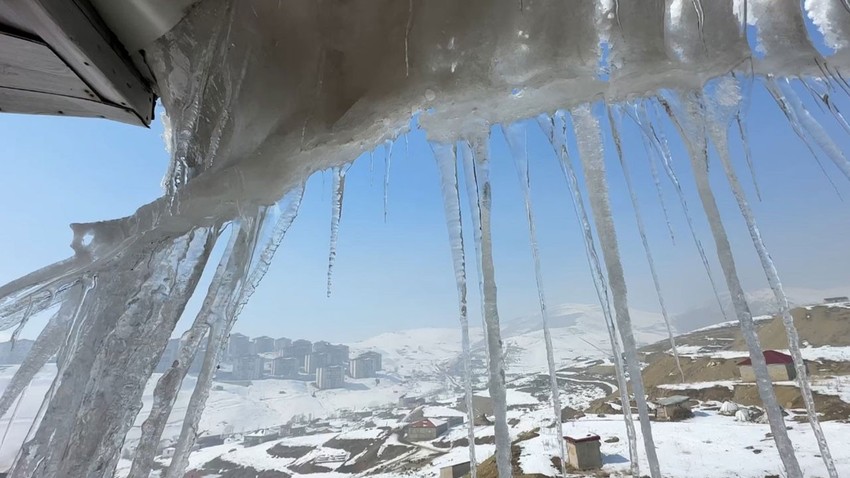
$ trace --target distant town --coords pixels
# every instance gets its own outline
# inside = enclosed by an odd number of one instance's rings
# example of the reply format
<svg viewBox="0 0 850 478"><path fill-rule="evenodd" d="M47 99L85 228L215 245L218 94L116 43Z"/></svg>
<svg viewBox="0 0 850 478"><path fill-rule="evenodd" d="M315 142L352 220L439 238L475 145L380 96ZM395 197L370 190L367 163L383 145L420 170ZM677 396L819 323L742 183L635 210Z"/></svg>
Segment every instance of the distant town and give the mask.
<svg viewBox="0 0 850 478"><path fill-rule="evenodd" d="M301 380L314 382L318 389L344 388L346 376L355 379L377 378L377 372L382 370L382 357L380 353L369 351L352 356L348 346L321 341L313 342L303 339L275 338L264 336L252 338L239 333L233 333L229 338L227 349L223 352L215 378L219 381L251 381L271 378ZM181 343L181 339L171 339L168 344L155 371L163 374L178 357ZM199 373L205 352L202 348L197 355L188 373Z"/></svg>

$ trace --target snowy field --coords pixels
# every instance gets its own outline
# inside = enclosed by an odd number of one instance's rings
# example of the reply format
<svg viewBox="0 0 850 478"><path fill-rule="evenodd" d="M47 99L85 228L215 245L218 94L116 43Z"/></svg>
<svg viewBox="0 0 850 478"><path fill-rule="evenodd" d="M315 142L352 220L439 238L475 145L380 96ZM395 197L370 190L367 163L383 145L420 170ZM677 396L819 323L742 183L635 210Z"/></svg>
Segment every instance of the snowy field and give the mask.
<svg viewBox="0 0 850 478"><path fill-rule="evenodd" d="M721 416L712 411L697 411L694 418L681 422L653 422L653 432L662 471L666 478L761 478L771 475L783 476L780 461L768 425L736 422L732 417ZM341 436L334 433L284 439L252 447L227 444L194 452L190 459L190 467L198 468L218 456L229 462L262 470L292 471L286 467L306 462L318 456L344 452L324 445L331 438L349 436L378 437L383 432L374 430L348 431ZM524 474L540 474L553 477L559 476L550 459L558 454L555 429L551 425L550 412L542 408L534 412L510 413L510 418L519 418L519 423L511 427L512 438L516 439L524 433L539 428L539 436L518 443L520 450L519 465ZM610 415L605 417L586 417L564 423L564 435L578 437L596 433L602 438L603 470L614 476L628 476L628 448L622 416ZM384 478L418 477L437 478L441 467L468 460L468 449L463 446L442 450L425 445L422 449L414 449L402 459L423 461L422 468L413 473L384 473L373 475ZM812 433L807 425L788 421L789 433L806 478L827 476ZM840 476L850 476L850 448L841 445L850 433L850 425L836 422L825 422L823 426L832 449ZM277 445L316 447L309 454L297 459L272 457L267 450ZM293 477L354 478L353 474L331 472L304 474L294 473ZM478 444L475 450L480 462L496 453L493 444ZM450 441L466 437L466 428L454 427L443 439ZM477 427L476 438L493 437L493 427ZM648 463L641 455L640 466L643 471L648 470ZM392 434L384 445L399 445ZM642 455L642 439L638 429L639 450Z"/></svg>
<svg viewBox="0 0 850 478"><path fill-rule="evenodd" d="M228 432L240 432L284 424L297 414L319 418L332 415L343 409L355 410L396 404L401 394L426 395L441 389L442 384L424 380L404 381L385 376L376 387L374 379L354 380L347 378L346 389L316 391L308 382L269 379L255 381L249 386L214 382L200 426L203 433L211 435ZM27 433L55 374L55 366L51 364L45 367L28 387L23 397L0 422L3 435L0 447L0 470L6 469L11 463ZM163 437L167 438L179 435L181 424L196 378L188 375L181 390ZM160 374L155 374L144 391L142 411L128 435L128 442L138 438L141 424L148 413L153 400L153 389ZM0 371L0 390L4 389L18 366L8 366Z"/></svg>

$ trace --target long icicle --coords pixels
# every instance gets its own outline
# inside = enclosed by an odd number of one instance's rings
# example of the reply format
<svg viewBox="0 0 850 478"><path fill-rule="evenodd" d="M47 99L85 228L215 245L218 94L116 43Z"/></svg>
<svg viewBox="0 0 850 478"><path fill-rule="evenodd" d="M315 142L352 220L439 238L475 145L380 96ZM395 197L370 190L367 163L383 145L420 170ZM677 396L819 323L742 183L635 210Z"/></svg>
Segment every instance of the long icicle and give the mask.
<svg viewBox="0 0 850 478"><path fill-rule="evenodd" d="M472 375L467 299L467 281L462 220L458 184L456 148L452 145L431 143L440 176L440 180L443 203L452 255L458 297L459 317L461 331L465 400L467 411L467 431L469 446L470 474L471 478L477 478L477 461L475 449L475 415L473 398Z"/></svg>
<svg viewBox="0 0 850 478"><path fill-rule="evenodd" d="M688 150L698 192L714 238L718 256L728 286L743 335L748 347L751 361L755 372L758 391L763 404L777 448L788 478L799 478L803 476L787 431L767 367L750 310L746 300L744 290L739 278L731 248L710 183L707 168L707 147L705 139L705 132L695 127L705 113L696 109L694 103L689 100L684 117L681 121L667 104L666 110L679 130Z"/></svg>
<svg viewBox="0 0 850 478"><path fill-rule="evenodd" d="M786 105L783 109L796 132L799 128L812 139L824 152L841 172L850 180L850 162L840 149L832 140L819 123L815 120L789 85L769 80L767 84L769 90L777 102Z"/></svg>
<svg viewBox="0 0 850 478"><path fill-rule="evenodd" d="M685 382L684 373L682 369L674 334L672 329L661 286L646 233L646 229L640 209L639 203L624 156L619 129L610 106L607 110L612 136L620 165L623 172L627 188L634 211L641 241L649 266L653 282L671 346L676 366L680 376L681 382Z"/></svg>
<svg viewBox="0 0 850 478"><path fill-rule="evenodd" d="M463 142L459 142L460 148L460 159L463 165L464 181L470 215L473 231L473 242L477 248L481 240L481 217L478 188L476 180L474 159L470 147ZM484 304L483 282L481 278L483 274L480 254L476 253L475 256L478 284L480 305L482 312L481 320L482 330L486 330L485 318L483 314ZM483 340L485 355L489 356L489 345L487 339Z"/></svg>
<svg viewBox="0 0 850 478"><path fill-rule="evenodd" d="M772 96L780 109L787 118L792 129L806 147L815 161L826 180L831 186L840 199L841 193L832 178L826 170L824 165L814 148L803 126L797 117L796 112L787 102L787 100L777 86L775 82L772 78L768 77L765 81L766 88Z"/></svg>
<svg viewBox="0 0 850 478"><path fill-rule="evenodd" d="M209 319L211 323L206 354L184 418L183 426L175 448L175 453L164 478L181 478L188 463L189 454L195 442L202 413L209 395L217 359L236 320L267 271L275 253L289 228L297 216L303 195L303 185L288 193L280 202L284 208L250 273L247 268L251 263L257 247L257 238L254 232L261 229L260 224L251 224L251 230L237 244L238 248L231 255L233 279L226 284L221 284L229 289L238 283L237 287L227 293L214 294L212 298L221 304L210 309L217 315Z"/></svg>
<svg viewBox="0 0 850 478"><path fill-rule="evenodd" d="M488 347L489 391L494 404L495 426L496 460L499 478L511 478L511 441L507 421L507 407L504 360L497 305L497 293L495 279L495 270L493 260L491 230L491 208L492 200L489 176L488 137L476 138L472 147L466 142L461 143L464 154L472 158L474 163L475 191L480 217L480 237L476 237L476 249L480 258L482 274L479 278L483 294L485 330Z"/></svg>
<svg viewBox="0 0 850 478"><path fill-rule="evenodd" d="M336 257L337 248L344 193L345 181L345 171L342 166L333 168L332 211L330 237L330 241L327 276L327 297L331 297L332 283L332 275Z"/></svg>
<svg viewBox="0 0 850 478"><path fill-rule="evenodd" d="M176 362L160 377L154 389L152 406L147 418L141 426L141 435L134 456L128 478L147 478L150 473L161 437L178 395L181 385L210 326L209 318L214 316L213 305L221 305L215 301L213 295L208 293L191 327L181 336L181 345ZM221 292L224 282L233 279L227 275L232 272L225 267L227 261L221 261L217 267L209 289L211 291ZM238 234L232 234L223 255L225 259L231 256Z"/></svg>
<svg viewBox="0 0 850 478"><path fill-rule="evenodd" d="M740 81L748 86L747 91L742 92L742 99L735 113L735 119L739 136L741 141L745 156L746 162L757 198L761 202L762 197L750 146L748 131L746 120L746 112L749 108L749 100L752 95L752 91L753 79L745 77ZM737 77L733 71L732 75Z"/></svg>
<svg viewBox="0 0 850 478"><path fill-rule="evenodd" d="M689 230L705 270L716 301L725 321L729 320L727 313L722 301L721 296L701 241L697 235L690 210L679 180L672 163L672 156L665 136L652 125L642 105L639 111L639 124L656 148L668 177L675 189L684 213Z"/></svg>
<svg viewBox="0 0 850 478"><path fill-rule="evenodd" d="M563 476L567 476L562 422L561 418L562 410L553 346L546 304L540 257L532 205L527 142L527 127L525 123L515 123L509 126L503 127L503 131L514 159L520 185L524 198L535 277L542 320L547 361L549 372L551 398L557 434L556 440Z"/></svg>
<svg viewBox="0 0 850 478"><path fill-rule="evenodd" d="M384 209L383 214L385 224L388 216L388 203L390 179L391 159L394 142L388 140L384 143L385 153L386 153L385 160L383 199L383 205Z"/></svg>
<svg viewBox="0 0 850 478"><path fill-rule="evenodd" d="M72 322L82 296L82 285L76 285L72 292L45 326L36 339L31 349L7 385L0 399L0 418L4 415L34 377L58 351L66 339L70 331Z"/></svg>
<svg viewBox="0 0 850 478"><path fill-rule="evenodd" d="M790 305L774 263L767 250L743 189L732 164L729 153L727 130L740 96L740 91L737 83L733 78L723 78L718 86L719 92L710 103L709 114L708 131L716 147L728 181L744 218L769 284L779 305L789 344L789 349L795 365L797 382L802 395L808 418L817 442L822 459L831 478L838 478L838 474L825 436L819 421L808 377L807 369L800 350L800 338L790 311Z"/></svg>
<svg viewBox="0 0 850 478"><path fill-rule="evenodd" d="M580 190L577 177L566 148L566 125L563 115L557 115L560 124L555 125L554 118L543 115L538 117L537 121L552 146L570 190L574 212L582 227L586 256L593 280L594 286L602 311L613 355L612 359L618 384L618 389L627 435L629 450L631 475L635 478L640 477L639 460L636 435L625 376L622 364L622 352L609 302L606 280L603 274L595 244L589 218Z"/></svg>
<svg viewBox="0 0 850 478"><path fill-rule="evenodd" d="M644 445L652 478L660 478L661 474L650 422L640 364L628 306L627 290L611 211L603 156L601 131L598 122L591 112L589 105L583 105L572 110L580 156L592 210L612 291L614 307L620 335L626 357L626 362L637 407Z"/></svg>
<svg viewBox="0 0 850 478"><path fill-rule="evenodd" d="M647 154L646 156L659 204L661 208L668 232L671 238L671 242L675 245L675 238L666 203L664 197L656 160L657 149L650 139L650 134L641 127L642 134L641 138ZM627 114L636 124L640 124L640 120L637 119L635 114L633 114L626 109Z"/></svg>

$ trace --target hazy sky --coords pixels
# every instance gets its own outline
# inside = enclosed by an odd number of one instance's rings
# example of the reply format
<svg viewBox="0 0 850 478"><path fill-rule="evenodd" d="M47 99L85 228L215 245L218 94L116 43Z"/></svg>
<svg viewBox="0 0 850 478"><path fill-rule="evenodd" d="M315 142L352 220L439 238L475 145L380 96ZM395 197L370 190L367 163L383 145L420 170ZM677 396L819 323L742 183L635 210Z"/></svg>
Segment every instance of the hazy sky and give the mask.
<svg viewBox="0 0 850 478"><path fill-rule="evenodd" d="M435 164L423 131L415 131L394 144L390 177L388 221L383 220L383 147L374 152L374 168L365 154L348 171L332 298L325 298L331 191L331 174L317 174L309 180L302 210L259 289L235 329L246 334L354 340L395 329L456 325L456 294ZM0 235L0 282L6 282L39 267L71 255L69 223L122 217L161 195L160 180L168 164L159 119L150 130L101 120L5 115L0 115L0 201L5 234ZM764 202L757 202L739 141L734 140L733 154L767 244L788 287L820 288L850 285L847 240L850 228L847 209L763 87L757 84L752 94L749 117L750 142ZM533 193L548 302L595 303L582 243L564 178L547 142L535 125L528 130ZM637 129L626 119L622 135L670 308L681 311L713 299L671 182L662 174L663 192L675 235L675 244L670 240ZM500 313L504 319L536 313L537 303L524 208L514 166L500 131L492 137L493 225ZM657 311L657 303L620 168L609 143L606 151L613 205L632 307ZM766 286L745 227L716 160L710 171L746 286L751 290ZM718 284L725 290L713 245L680 140L671 138L677 168L699 235L708 254ZM817 109L808 93L798 88L802 98L846 152L849 139L832 117ZM827 172L844 198L850 198L850 185L829 160L821 154ZM471 281L476 280L468 215L464 216ZM477 287L471 284L471 316L478 317ZM25 335L36 333L35 324Z"/></svg>

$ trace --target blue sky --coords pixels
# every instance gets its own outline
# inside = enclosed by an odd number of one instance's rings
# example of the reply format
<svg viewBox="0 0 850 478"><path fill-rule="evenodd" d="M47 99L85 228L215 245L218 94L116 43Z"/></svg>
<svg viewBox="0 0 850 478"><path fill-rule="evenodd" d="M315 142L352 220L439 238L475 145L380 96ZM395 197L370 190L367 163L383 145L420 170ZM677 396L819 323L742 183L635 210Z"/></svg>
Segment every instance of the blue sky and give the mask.
<svg viewBox="0 0 850 478"><path fill-rule="evenodd" d="M387 223L383 218L383 176L385 152L381 147L373 154L373 172L368 154L361 157L348 172L332 298L325 298L325 290L331 203L331 174L316 174L309 180L301 213L281 247L268 274L235 328L246 334L354 340L390 330L429 326L456 326L456 296L435 163L423 131L418 130L397 141L393 149ZM0 235L0 283L71 255L69 223L123 217L161 194L160 181L168 163L158 119L149 130L100 120L10 115L0 115L0 198L5 234ZM767 242L787 286L819 289L850 285L847 240L850 224L846 208L763 87L754 87L748 118L752 151L764 201L756 201L738 140L733 137L733 156ZM543 135L535 126L528 128L533 195L547 296L550 303L595 303L580 234L562 173ZM636 128L625 119L622 136L670 308L678 312L713 300L672 184L662 175L663 192L675 233L675 245L671 242L648 170L646 155ZM537 301L523 204L515 169L500 131L491 139L494 247L502 319L536 313ZM657 303L620 169L610 143L605 143L613 206L633 307L657 311ZM747 289L764 288L765 282L741 216L725 182L719 162L712 163L712 178ZM688 203L719 284L724 284L682 145L668 124L664 129L671 137L677 171L685 188ZM849 140L832 117L820 112L805 92L798 88L804 101L846 152ZM846 201L850 197L848 182L824 155L821 160ZM468 214L465 221L471 281L476 281ZM478 314L476 287L470 286L473 318ZM37 333L34 324L25 335Z"/></svg>

